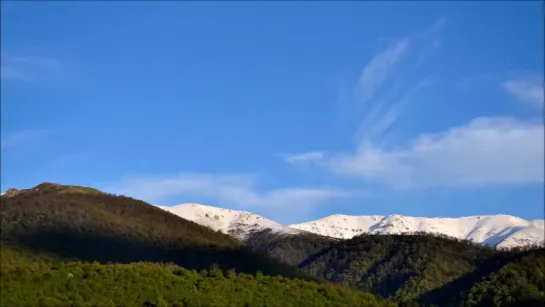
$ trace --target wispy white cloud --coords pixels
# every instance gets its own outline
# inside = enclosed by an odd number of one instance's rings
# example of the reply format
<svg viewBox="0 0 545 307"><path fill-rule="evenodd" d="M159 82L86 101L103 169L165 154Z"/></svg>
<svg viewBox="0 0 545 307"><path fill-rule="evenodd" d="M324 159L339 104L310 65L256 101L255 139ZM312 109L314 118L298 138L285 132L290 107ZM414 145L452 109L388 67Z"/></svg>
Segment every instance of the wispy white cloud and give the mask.
<svg viewBox="0 0 545 307"><path fill-rule="evenodd" d="M528 104L533 107L540 108L544 106L544 83L543 77L533 74L528 74L504 81L502 84L503 88L509 93L515 96L517 100Z"/></svg>
<svg viewBox="0 0 545 307"><path fill-rule="evenodd" d="M241 208L255 207L284 208L288 207L299 208L314 206L333 200L354 196L350 191L328 188L285 188L260 191L256 188L256 177L248 175L234 175L191 173L182 173L174 176L131 176L123 178L119 184L105 188L104 190L145 200L159 205L168 198L174 197L180 199L180 202L189 202L195 199L204 199L218 205Z"/></svg>
<svg viewBox="0 0 545 307"><path fill-rule="evenodd" d="M391 128L395 125L403 113L406 105L422 87L427 86L432 78L419 76L414 72L431 54L439 49L440 45L439 33L445 23L445 19L440 19L431 27L421 32L409 35L391 42L388 46L375 54L366 64L353 88L352 94L343 104L352 106L351 114L357 114L358 123L354 137L355 141L359 143L363 139L373 139L379 142L387 139ZM412 69L407 69L407 64Z"/></svg>
<svg viewBox="0 0 545 307"><path fill-rule="evenodd" d="M492 117L484 117L473 120L467 124L439 133L423 134L413 139L409 146L392 150L386 150L370 142L362 142L354 152L324 153L321 158L305 162L327 169L335 174L388 183L399 188L408 188L438 186L478 186L494 184L523 184L544 182L544 126L538 122L516 120L512 118ZM286 160L293 163L303 162L292 157Z"/></svg>
<svg viewBox="0 0 545 307"><path fill-rule="evenodd" d="M368 182L379 182L398 188L420 188L434 186L479 186L486 185L542 183L544 179L544 127L540 121L527 121L506 117L482 117L437 133L423 133L414 135L400 143L386 144L406 106L420 91L431 83L431 78L416 79L423 56L440 47L438 35L445 22L441 20L429 29L399 40L377 54L367 63L355 87L356 98L349 102L361 107L363 112L356 134L356 143L354 151L336 152L311 152L282 156L286 162L296 165L308 165L327 170L335 175L355 178ZM521 100L535 104L543 102L543 91L541 79L527 77L506 81L503 85L506 90ZM478 81L490 80L492 76L484 75ZM412 69L400 70L402 64ZM466 86L476 80L467 80Z"/></svg>
<svg viewBox="0 0 545 307"><path fill-rule="evenodd" d="M319 160L323 158L324 156L324 152L316 151L314 152L309 152L301 154L296 155L286 154L281 154L280 156L290 163L306 162L315 160Z"/></svg>
<svg viewBox="0 0 545 307"><path fill-rule="evenodd" d="M398 119L402 116L405 105L423 88L429 85L432 79L428 78L423 80L407 91L393 103L378 103L369 109L360 124L355 134L355 138L359 141L370 141L374 140L379 142L387 140L388 131L393 127Z"/></svg>
<svg viewBox="0 0 545 307"><path fill-rule="evenodd" d="M395 42L383 51L375 55L365 67L362 71L357 85L355 91L361 101L366 102L373 98L376 92L385 81L393 72L396 66L408 49L410 42L409 38L404 38Z"/></svg>
<svg viewBox="0 0 545 307"><path fill-rule="evenodd" d="M62 67L61 62L55 59L43 56L16 56L2 53L0 68L0 76L2 80L33 81L50 78L53 75L58 73Z"/></svg>
<svg viewBox="0 0 545 307"><path fill-rule="evenodd" d="M13 148L23 146L38 140L43 137L47 135L50 131L45 129L30 129L28 130L24 130L12 133L6 133L1 135L1 149L4 150Z"/></svg>

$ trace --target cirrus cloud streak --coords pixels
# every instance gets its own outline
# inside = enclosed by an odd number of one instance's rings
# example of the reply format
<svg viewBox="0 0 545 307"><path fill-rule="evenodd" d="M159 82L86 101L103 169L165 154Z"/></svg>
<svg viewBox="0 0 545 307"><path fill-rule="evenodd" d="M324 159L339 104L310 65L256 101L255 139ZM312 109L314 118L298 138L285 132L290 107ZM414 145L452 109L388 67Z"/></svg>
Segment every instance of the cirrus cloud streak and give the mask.
<svg viewBox="0 0 545 307"><path fill-rule="evenodd" d="M181 173L176 175L166 176L126 176L117 184L104 189L110 192L118 194L127 195L154 203L163 203L170 197L182 198L187 202L192 200L197 201L206 200L218 205L241 208L256 207L267 207L276 208L285 206L300 207L309 207L321 204L329 201L352 197L356 197L362 193L356 194L346 190L323 187L316 188L296 187L262 190L256 187L256 177L251 175L241 175L194 173Z"/></svg>

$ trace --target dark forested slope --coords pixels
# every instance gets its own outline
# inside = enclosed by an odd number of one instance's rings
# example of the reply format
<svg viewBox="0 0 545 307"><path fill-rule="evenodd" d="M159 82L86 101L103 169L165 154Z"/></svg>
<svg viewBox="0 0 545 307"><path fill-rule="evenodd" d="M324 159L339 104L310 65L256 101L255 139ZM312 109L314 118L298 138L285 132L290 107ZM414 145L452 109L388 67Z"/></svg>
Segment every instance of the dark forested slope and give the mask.
<svg viewBox="0 0 545 307"><path fill-rule="evenodd" d="M300 265L305 272L334 282L346 284L360 289L374 292L386 297L402 300L417 298L421 294L441 286L459 277L463 274L473 271L479 263L491 256L495 250L452 240L426 235L390 235L386 236L370 235L363 235L336 244L312 256Z"/></svg>
<svg viewBox="0 0 545 307"><path fill-rule="evenodd" d="M298 266L304 261L314 254L319 252L337 242L341 242L342 240L323 236L311 233L305 233L297 235L284 234L274 233L268 229L262 231L253 233L247 238L245 242L248 247L255 251L266 253L272 257L279 260L292 265Z"/></svg>
<svg viewBox="0 0 545 307"><path fill-rule="evenodd" d="M452 306L521 306L530 307L545 306L545 249L540 248L526 250L524 249L499 252L476 268L477 269L435 290L428 292L420 297L420 302L431 303L445 307Z"/></svg>
<svg viewBox="0 0 545 307"><path fill-rule="evenodd" d="M69 259L87 261L126 263L140 261L174 262L190 269L203 269L216 262L222 269L236 268L240 272L253 273L260 271L266 274L280 274L288 276L300 276L298 272L288 265L250 251L234 238L186 220L141 201L126 197L106 194L99 191L87 188L44 183L32 189L20 191L11 191L1 198L0 209L1 243L43 255L48 254L59 259Z"/></svg>
<svg viewBox="0 0 545 307"><path fill-rule="evenodd" d="M380 295L393 301L424 305L449 306L506 306L507 302L514 304L534 302L545 303L545 280L541 272L545 273L540 267L545 259L543 249L502 251L472 243L443 236L436 236L424 233L411 235L362 235L349 240L339 240L312 235L290 236L262 233L258 237L249 239L247 244L254 249L267 252L273 257L296 265L305 272L315 277Z"/></svg>
<svg viewBox="0 0 545 307"><path fill-rule="evenodd" d="M45 183L29 190L10 190L1 197L0 208L1 244L0 265L0 305L7 306L243 306L392 306L389 302L369 294L337 286L317 283L294 267L249 249L236 239L181 218L141 201L126 197L110 195L90 188Z"/></svg>

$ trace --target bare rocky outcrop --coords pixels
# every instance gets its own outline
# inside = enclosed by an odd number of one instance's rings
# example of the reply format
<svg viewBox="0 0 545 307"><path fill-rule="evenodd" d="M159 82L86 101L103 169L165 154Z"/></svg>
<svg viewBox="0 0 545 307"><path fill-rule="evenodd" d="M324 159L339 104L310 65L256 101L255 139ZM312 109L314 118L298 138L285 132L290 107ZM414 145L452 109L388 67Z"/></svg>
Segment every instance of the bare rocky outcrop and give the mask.
<svg viewBox="0 0 545 307"><path fill-rule="evenodd" d="M6 191L2 196L7 197L13 197L26 192L51 193L51 192L58 193L72 193L95 194L105 194L98 190L91 188L79 186L67 185L63 185L55 183L48 182L44 182L34 187L29 189L17 189L11 188Z"/></svg>
<svg viewBox="0 0 545 307"><path fill-rule="evenodd" d="M17 195L23 192L23 190L16 189L12 188L8 189L3 195L3 196L8 197L12 197Z"/></svg>

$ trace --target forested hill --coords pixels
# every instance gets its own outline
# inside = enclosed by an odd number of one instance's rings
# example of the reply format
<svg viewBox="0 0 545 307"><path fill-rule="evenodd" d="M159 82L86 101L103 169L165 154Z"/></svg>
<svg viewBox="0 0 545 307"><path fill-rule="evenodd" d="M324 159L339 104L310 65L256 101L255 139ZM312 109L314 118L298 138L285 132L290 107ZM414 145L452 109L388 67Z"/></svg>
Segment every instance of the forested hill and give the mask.
<svg viewBox="0 0 545 307"><path fill-rule="evenodd" d="M141 201L127 197L112 195L88 188L45 183L29 190L10 190L0 198L1 283L0 304L4 306L24 305L29 306L228 306L389 306L394 303L403 306L545 306L545 252L543 248L535 249L503 251L473 243L425 234L403 235L362 235L349 240L332 239L309 233L292 235L263 231L255 233L243 243L229 236L189 221ZM381 300L367 292L382 296ZM325 281L339 284L328 286Z"/></svg>
<svg viewBox="0 0 545 307"><path fill-rule="evenodd" d="M49 183L45 183L28 190L16 191L12 190L2 197L0 205L0 223L2 230L0 236L2 245L10 244L13 248L22 248L44 254L49 254L60 259L124 263L139 261L174 262L190 269L199 269L208 268L212 263L216 263L223 269L236 268L239 272L252 273L259 271L269 275L302 276L296 269L266 256L249 251L237 240L229 236L181 218L144 202L127 197L110 195L90 188L67 186Z"/></svg>
<svg viewBox="0 0 545 307"><path fill-rule="evenodd" d="M312 233L304 233L297 235L292 235L273 232L269 230L264 230L250 234L245 242L248 247L255 251L266 253L272 257L279 260L292 265L298 266L314 254L320 252L335 243L344 241L342 239L338 239L326 237Z"/></svg>
<svg viewBox="0 0 545 307"><path fill-rule="evenodd" d="M267 252L272 256L297 266L307 273L318 278L377 294L403 304L417 304L425 306L506 306L522 304L527 307L531 302L545 307L545 252L543 248L514 249L510 251L502 251L469 242L443 236L436 236L422 233L411 235L362 235L349 240L340 240L309 234L294 236L279 235L264 231L249 239L247 243L253 249Z"/></svg>
<svg viewBox="0 0 545 307"><path fill-rule="evenodd" d="M39 256L8 248L2 248L0 272L0 306L10 307L17 306L40 306L129 307L192 307L225 306L243 307L254 306L282 307L286 306L299 307L303 306L330 307L379 307L396 306L394 304L371 294L342 287L280 276L267 276L259 272L252 275L237 272L233 269L225 271L214 265L199 271L186 269L176 265L147 262L141 262L126 264L102 264L95 262L66 262L52 261Z"/></svg>
<svg viewBox="0 0 545 307"><path fill-rule="evenodd" d="M503 252L481 264L477 269L458 278L441 287L422 295L419 299L422 303L439 302L446 302L440 306L461 306L465 307L476 306L511 306L540 307L545 306L545 248Z"/></svg>
<svg viewBox="0 0 545 307"><path fill-rule="evenodd" d="M89 188L45 183L28 190L10 190L2 196L0 204L1 250L0 280L2 285L0 295L0 306L145 306L150 307L199 306L332 306L392 306L392 303L371 294L325 283L318 283L294 267L248 249L239 241L229 236L194 223L143 202L127 197L111 195Z"/></svg>

